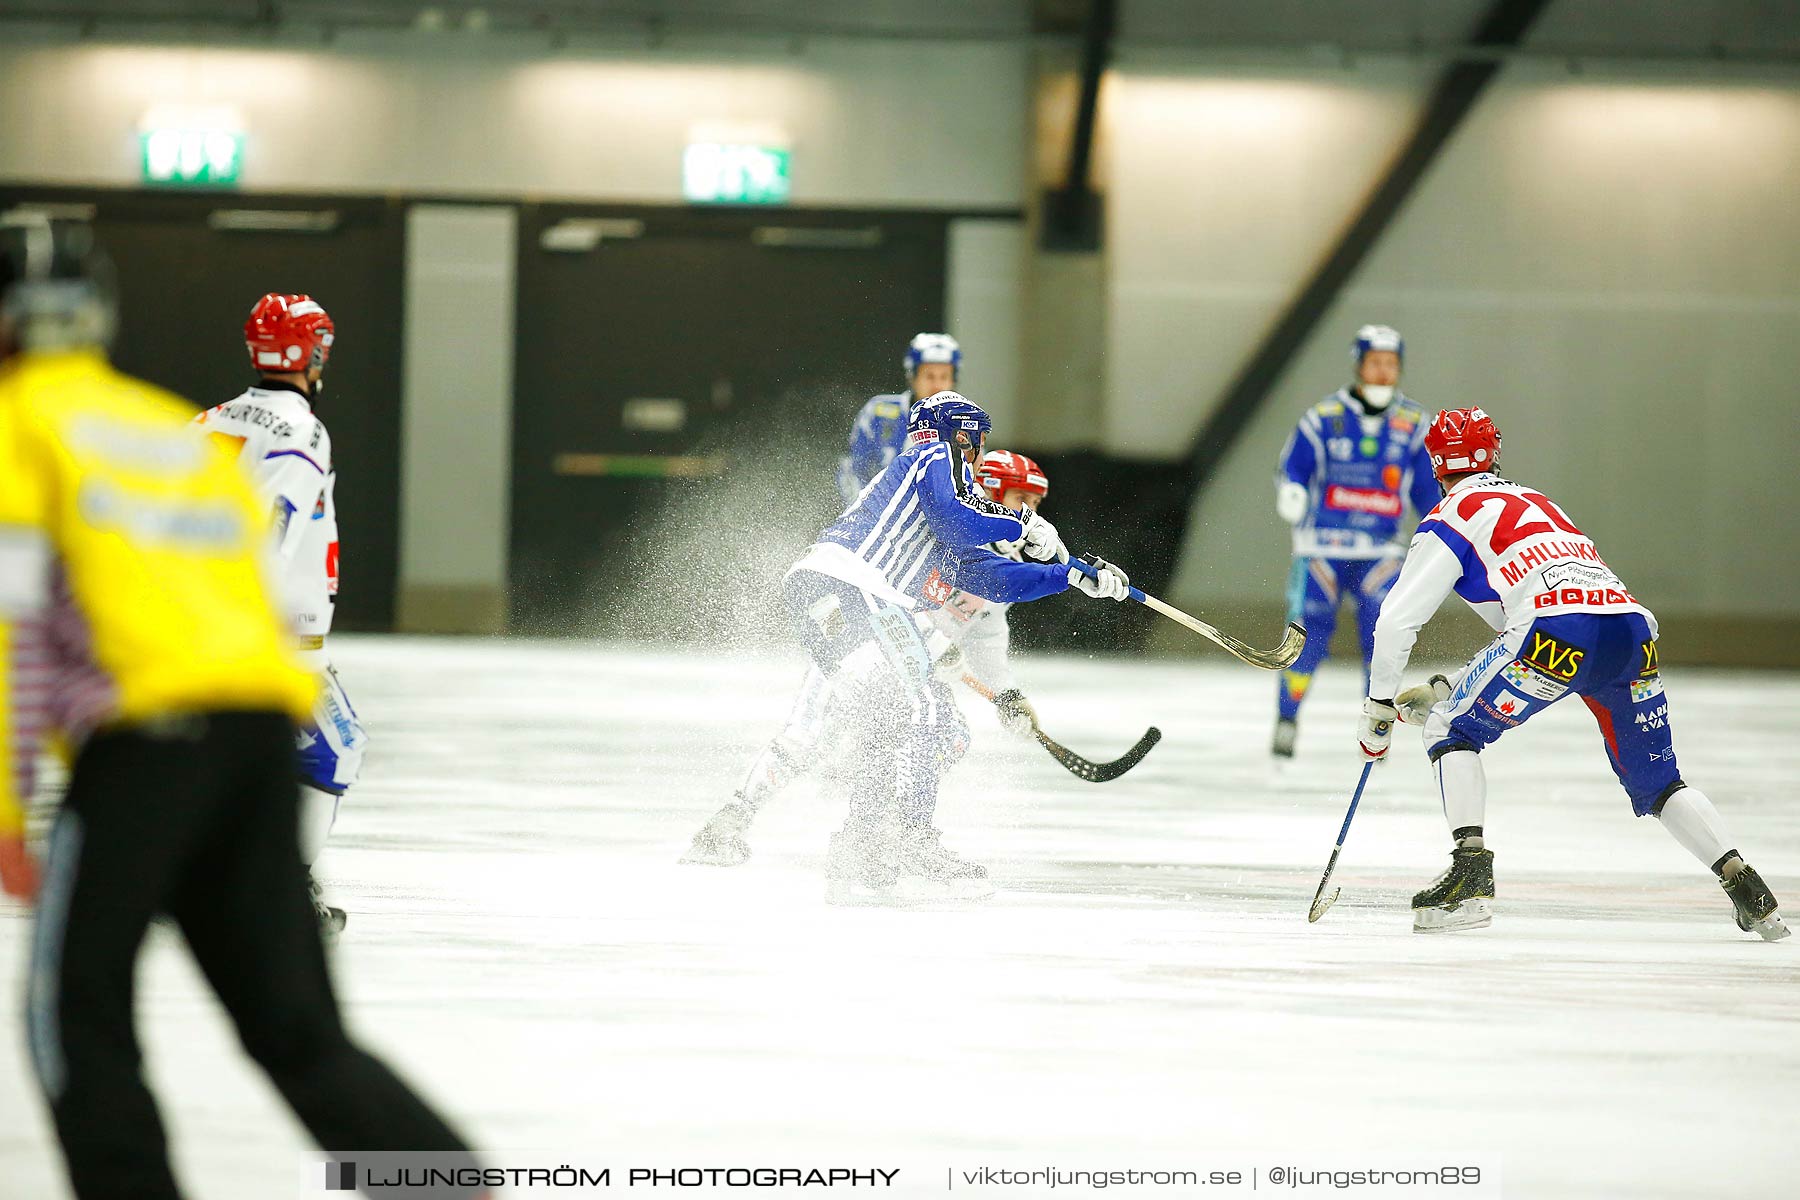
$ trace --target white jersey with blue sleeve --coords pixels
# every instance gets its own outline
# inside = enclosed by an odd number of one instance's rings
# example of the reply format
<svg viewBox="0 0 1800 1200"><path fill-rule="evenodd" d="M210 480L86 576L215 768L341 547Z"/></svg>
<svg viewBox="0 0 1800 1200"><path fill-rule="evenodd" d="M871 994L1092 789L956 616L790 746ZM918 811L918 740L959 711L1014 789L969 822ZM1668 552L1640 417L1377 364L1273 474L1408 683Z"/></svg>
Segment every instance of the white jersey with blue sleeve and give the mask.
<svg viewBox="0 0 1800 1200"><path fill-rule="evenodd" d="M271 507L273 528L273 552L280 594L293 631L302 641L302 649L317 650L331 626L338 579L338 532L334 498L335 477L330 436L302 393L279 386L258 386L195 417L196 425L234 451L260 499Z"/></svg>
<svg viewBox="0 0 1800 1200"><path fill-rule="evenodd" d="M942 606L958 588L987 600L1013 602L1033 600L1068 589L1068 568L1061 565L1014 561L994 553L988 543L1019 541L1025 525L1020 515L982 497L958 487L953 471L968 469L946 444L932 441L903 452L871 482L794 567L827 575L909 608Z"/></svg>
<svg viewBox="0 0 1800 1200"><path fill-rule="evenodd" d="M1385 700L1395 694L1418 633L1453 590L1497 632L1522 630L1538 618L1573 614L1641 613L1654 633L1656 621L1603 560L1596 547L1561 508L1542 494L1488 472L1462 477L1420 525L1401 573L1383 604L1376 628L1368 694Z"/></svg>

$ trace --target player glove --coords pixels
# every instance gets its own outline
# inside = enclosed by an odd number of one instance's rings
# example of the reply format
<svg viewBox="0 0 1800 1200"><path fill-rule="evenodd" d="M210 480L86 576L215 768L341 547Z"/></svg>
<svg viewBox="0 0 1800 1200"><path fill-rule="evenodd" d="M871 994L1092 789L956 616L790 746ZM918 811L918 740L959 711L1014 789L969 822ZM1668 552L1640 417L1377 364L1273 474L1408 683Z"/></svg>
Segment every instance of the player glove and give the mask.
<svg viewBox="0 0 1800 1200"><path fill-rule="evenodd" d="M1033 738L1037 731L1037 718L1034 708L1018 689L1012 688L999 693L993 698L1000 722L1007 732L1025 738Z"/></svg>
<svg viewBox="0 0 1800 1200"><path fill-rule="evenodd" d="M1095 558L1092 564L1096 573L1091 576L1072 567L1069 571L1068 578L1070 585L1095 598L1123 601L1129 596L1129 578L1123 570L1101 558Z"/></svg>
<svg viewBox="0 0 1800 1200"><path fill-rule="evenodd" d="M34 899L38 889L39 879L37 867L21 834L0 835L0 886L6 894L25 900Z"/></svg>
<svg viewBox="0 0 1800 1200"><path fill-rule="evenodd" d="M933 674L946 683L953 683L960 680L965 670L964 656L959 646L927 616L919 613L916 618L921 627Z"/></svg>
<svg viewBox="0 0 1800 1200"><path fill-rule="evenodd" d="M1392 702L1371 698L1365 699L1363 720L1359 735L1359 747L1364 757L1371 760L1383 760L1387 754L1392 736L1392 725L1399 715Z"/></svg>
<svg viewBox="0 0 1800 1200"><path fill-rule="evenodd" d="M1285 479L1277 488L1276 510L1280 519L1292 526L1303 518L1310 503L1309 492L1304 486Z"/></svg>
<svg viewBox="0 0 1800 1200"><path fill-rule="evenodd" d="M1448 699L1452 690L1445 676L1439 674L1431 677L1426 683L1402 691L1394 701L1400 720L1408 724L1423 725L1435 705Z"/></svg>
<svg viewBox="0 0 1800 1200"><path fill-rule="evenodd" d="M1029 509L1022 517L1025 521L1022 544L1024 554L1034 560L1047 563L1054 560L1060 563L1067 563L1071 556L1052 523Z"/></svg>

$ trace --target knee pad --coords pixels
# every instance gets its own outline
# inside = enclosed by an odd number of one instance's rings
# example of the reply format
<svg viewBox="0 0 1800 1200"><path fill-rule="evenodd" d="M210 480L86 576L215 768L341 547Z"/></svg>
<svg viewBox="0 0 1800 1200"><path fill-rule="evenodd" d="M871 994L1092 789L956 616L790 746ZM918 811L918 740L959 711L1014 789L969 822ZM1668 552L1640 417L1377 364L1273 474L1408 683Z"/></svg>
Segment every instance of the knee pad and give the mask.
<svg viewBox="0 0 1800 1200"><path fill-rule="evenodd" d="M1482 748L1465 740L1459 739L1450 739L1439 742L1428 749L1428 755L1429 761L1434 764L1447 754L1459 751L1466 751L1479 754Z"/></svg>
<svg viewBox="0 0 1800 1200"><path fill-rule="evenodd" d="M1655 796L1651 798L1647 804L1639 804L1634 799L1634 809L1639 816L1647 815L1659 817L1666 802L1678 792L1688 786L1684 781L1677 779Z"/></svg>

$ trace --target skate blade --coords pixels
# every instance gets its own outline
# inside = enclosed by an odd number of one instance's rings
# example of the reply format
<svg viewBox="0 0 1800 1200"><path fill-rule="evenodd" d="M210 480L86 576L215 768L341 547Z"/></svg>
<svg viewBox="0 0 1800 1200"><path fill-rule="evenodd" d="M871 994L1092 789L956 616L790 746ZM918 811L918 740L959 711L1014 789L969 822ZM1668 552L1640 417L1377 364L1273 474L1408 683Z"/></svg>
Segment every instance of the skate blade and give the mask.
<svg viewBox="0 0 1800 1200"><path fill-rule="evenodd" d="M1772 942L1786 939L1792 933L1786 926L1781 916L1777 911L1762 919L1751 922L1750 930L1761 936L1764 940Z"/></svg>
<svg viewBox="0 0 1800 1200"><path fill-rule="evenodd" d="M1455 909L1423 908L1413 910L1414 931L1421 933L1443 932L1488 927L1492 921L1491 900L1487 898L1475 898L1460 903Z"/></svg>

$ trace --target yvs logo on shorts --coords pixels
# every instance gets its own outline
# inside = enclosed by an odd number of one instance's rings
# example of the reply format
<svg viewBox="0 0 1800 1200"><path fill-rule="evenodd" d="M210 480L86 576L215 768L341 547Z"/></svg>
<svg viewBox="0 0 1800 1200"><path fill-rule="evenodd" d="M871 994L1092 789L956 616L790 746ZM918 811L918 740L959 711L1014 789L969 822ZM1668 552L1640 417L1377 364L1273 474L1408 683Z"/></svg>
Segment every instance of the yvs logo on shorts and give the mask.
<svg viewBox="0 0 1800 1200"><path fill-rule="evenodd" d="M1555 679L1567 682L1574 679L1585 656L1586 651L1562 642L1534 629L1530 634L1530 647L1522 660Z"/></svg>
<svg viewBox="0 0 1800 1200"><path fill-rule="evenodd" d="M1659 657L1656 639L1652 639L1641 643L1642 664L1639 675L1643 677L1659 675Z"/></svg>

